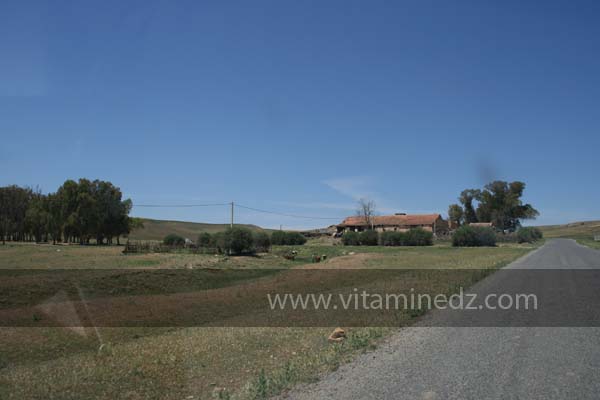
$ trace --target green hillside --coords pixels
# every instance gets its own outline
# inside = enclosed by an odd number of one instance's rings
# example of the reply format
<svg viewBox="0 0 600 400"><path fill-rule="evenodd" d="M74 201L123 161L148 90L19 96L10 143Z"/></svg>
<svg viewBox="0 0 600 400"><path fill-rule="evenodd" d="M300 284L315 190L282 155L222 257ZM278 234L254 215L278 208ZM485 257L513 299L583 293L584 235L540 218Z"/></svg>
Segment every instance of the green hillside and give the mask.
<svg viewBox="0 0 600 400"><path fill-rule="evenodd" d="M167 235L173 233L195 241L198 236L201 232L206 232L213 233L226 230L230 224L216 224L176 221L158 220L142 218L144 225L143 229L137 229L130 233L129 239L136 240L161 240ZM255 225L245 225L241 224L235 226L242 226L254 230L261 230L263 229Z"/></svg>

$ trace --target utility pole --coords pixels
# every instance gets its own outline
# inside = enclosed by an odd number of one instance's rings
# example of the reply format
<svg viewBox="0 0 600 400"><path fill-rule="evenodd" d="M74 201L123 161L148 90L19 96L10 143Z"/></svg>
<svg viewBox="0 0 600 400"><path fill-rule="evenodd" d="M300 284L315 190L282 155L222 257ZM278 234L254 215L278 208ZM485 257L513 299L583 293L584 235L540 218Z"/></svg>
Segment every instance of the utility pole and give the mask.
<svg viewBox="0 0 600 400"><path fill-rule="evenodd" d="M230 227L233 228L234 222L234 203L232 200L231 205L231 218Z"/></svg>

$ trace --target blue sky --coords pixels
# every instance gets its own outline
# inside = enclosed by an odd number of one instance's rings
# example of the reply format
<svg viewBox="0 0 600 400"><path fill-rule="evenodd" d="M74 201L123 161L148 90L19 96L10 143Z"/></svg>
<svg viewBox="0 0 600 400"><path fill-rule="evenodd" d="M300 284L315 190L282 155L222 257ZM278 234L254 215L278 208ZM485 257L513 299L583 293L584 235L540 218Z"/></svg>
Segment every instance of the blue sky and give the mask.
<svg viewBox="0 0 600 400"><path fill-rule="evenodd" d="M0 4L0 184L38 185L45 191L53 191L67 178L89 177L113 181L137 204L180 204L235 201L248 206L286 213L335 218L353 214L357 197L373 197L380 212L445 212L463 188L479 187L493 179L526 181L526 199L542 213L536 224L600 218L600 188L598 184L600 133L600 2L517 2L465 1L461 2L395 1L151 2L14 2ZM225 223L229 217L227 207L134 209L135 216ZM305 228L326 225L337 221L290 218L238 209L237 221L271 227Z"/></svg>

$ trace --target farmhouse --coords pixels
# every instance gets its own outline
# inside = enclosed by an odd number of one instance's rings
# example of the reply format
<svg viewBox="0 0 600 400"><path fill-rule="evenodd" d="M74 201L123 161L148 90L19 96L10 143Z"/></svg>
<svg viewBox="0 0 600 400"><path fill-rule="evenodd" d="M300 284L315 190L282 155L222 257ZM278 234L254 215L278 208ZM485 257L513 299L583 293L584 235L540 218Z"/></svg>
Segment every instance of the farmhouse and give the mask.
<svg viewBox="0 0 600 400"><path fill-rule="evenodd" d="M364 216L353 216L345 218L337 227L337 232L340 233L348 231L361 231L373 228L377 231L381 232L388 231L406 231L413 228L420 228L432 232L436 235L446 234L449 229L448 222L442 218L440 214L413 214L397 213L393 215L381 216L371 216L371 220L368 224Z"/></svg>

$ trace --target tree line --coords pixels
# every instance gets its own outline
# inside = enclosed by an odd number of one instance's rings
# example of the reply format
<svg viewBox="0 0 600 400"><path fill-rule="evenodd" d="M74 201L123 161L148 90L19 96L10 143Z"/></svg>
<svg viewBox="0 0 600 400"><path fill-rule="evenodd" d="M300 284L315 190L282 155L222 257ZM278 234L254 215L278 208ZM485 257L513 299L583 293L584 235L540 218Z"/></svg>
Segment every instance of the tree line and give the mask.
<svg viewBox="0 0 600 400"><path fill-rule="evenodd" d="M521 225L521 219L533 219L540 214L531 204L524 204L521 199L525 188L525 183L518 181L509 183L504 181L494 181L485 185L483 189L467 189L461 192L459 199L460 204L451 204L448 210L449 220L457 226L479 222L491 222L497 230L512 232L517 230Z"/></svg>
<svg viewBox="0 0 600 400"><path fill-rule="evenodd" d="M0 236L3 243L10 241L63 242L89 244L93 238L97 244L112 244L115 237L119 244L119 236L128 234L133 228L141 226L140 219L128 217L132 207L132 201L128 199L123 200L121 190L110 182L98 180L91 181L83 178L77 181L67 180L54 193L44 194L39 190L15 185L0 187Z"/></svg>

